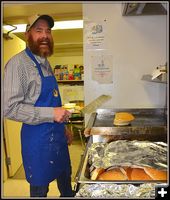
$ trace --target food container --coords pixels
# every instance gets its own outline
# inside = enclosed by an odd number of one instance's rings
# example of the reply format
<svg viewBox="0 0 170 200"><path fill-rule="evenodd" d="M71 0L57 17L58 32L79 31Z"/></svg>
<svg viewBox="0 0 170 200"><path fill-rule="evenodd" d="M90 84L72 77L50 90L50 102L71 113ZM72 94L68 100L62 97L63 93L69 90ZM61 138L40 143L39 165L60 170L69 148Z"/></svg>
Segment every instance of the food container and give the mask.
<svg viewBox="0 0 170 200"><path fill-rule="evenodd" d="M143 141L148 140L146 141L161 142L167 142L167 113L166 109L162 108L158 109L151 109L148 108L144 109L97 109L95 113L92 113L85 130L85 135L88 139L87 145L83 155L82 156L81 160L75 179L76 184L74 189L78 192L81 187L86 184L129 184L138 185L148 183L154 183L158 184L163 181L132 181L108 181L90 180L90 166L88 162L88 151L90 147L93 143L102 142L106 143L111 141L126 140L132 141L135 140ZM113 122L114 116L116 112L120 112L122 111L129 112L133 114L135 118L128 126L118 127L119 126L114 126Z"/></svg>
<svg viewBox="0 0 170 200"><path fill-rule="evenodd" d="M76 197L81 198L90 198L88 197L95 198L101 198L108 199L106 198L117 199L155 199L155 184L153 183L135 184L123 184L109 183L105 183L101 184L99 183L96 183L92 184L82 184L79 191L76 193Z"/></svg>
<svg viewBox="0 0 170 200"><path fill-rule="evenodd" d="M75 110L76 103L67 103L65 104L64 104L63 108L64 108L71 112L72 114Z"/></svg>
<svg viewBox="0 0 170 200"><path fill-rule="evenodd" d="M91 166L89 163L89 150L94 143L99 144L97 143L102 143L102 144L106 142L105 137L101 136L97 142L97 140L95 141L93 140L92 142L92 138L90 138L86 147L86 150L82 159L81 164L79 169L79 173L77 175L77 182L80 183L116 183L132 183L130 184L137 183L139 184L149 182L164 183L167 181L165 180L125 180L127 181L121 180L91 180L90 175L91 170ZM142 145L148 146L146 144L148 143L155 144L155 142L149 142L147 139L147 142L143 141L141 141ZM126 160L126 158L124 162L121 162L126 166L128 166ZM130 153L127 150L127 157L129 157L128 153ZM109 159L105 158L106 162L108 162ZM152 162L150 166L152 167L153 163ZM122 140L122 144L124 141L125 140ZM157 154L158 155L159 155L161 159L161 155ZM117 142L119 141L121 140L117 140ZM161 168L161 164L159 167ZM159 152L159 148L158 151L156 152ZM121 147L124 148L124 146ZM161 143L164 144L166 143ZM133 156L132 154L131 157ZM139 159L134 159L137 160ZM116 162L115 165L117 164ZM146 146L145 148L147 148ZM110 166L112 166L111 164ZM152 146L151 147L152 149ZM165 147L166 149L166 146ZM147 152L147 149L146 150ZM142 158L142 155L141 156Z"/></svg>

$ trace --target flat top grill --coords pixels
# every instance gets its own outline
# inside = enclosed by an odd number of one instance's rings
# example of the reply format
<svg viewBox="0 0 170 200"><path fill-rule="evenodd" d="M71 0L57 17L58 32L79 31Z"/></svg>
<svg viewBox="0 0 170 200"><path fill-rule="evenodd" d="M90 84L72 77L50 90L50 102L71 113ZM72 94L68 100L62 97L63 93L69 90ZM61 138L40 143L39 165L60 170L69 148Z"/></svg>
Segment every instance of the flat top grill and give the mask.
<svg viewBox="0 0 170 200"><path fill-rule="evenodd" d="M134 127L139 126L137 127L144 126L164 126L166 125L166 121L164 116L158 115L149 115L143 114L143 115L138 114L134 114L135 119L128 125L125 126L132 126ZM93 126L96 127L119 127L113 124L114 115L116 114L109 114L105 115L101 114L97 114L95 121Z"/></svg>
<svg viewBox="0 0 170 200"><path fill-rule="evenodd" d="M89 122L87 126L90 130L90 131L89 135L111 135L115 136L122 135L121 138L122 136L122 139L127 139L126 137L128 134L128 139L131 135L131 139L137 139L136 137L142 137L138 139L144 139L147 137L144 135L149 135L149 136L151 140L159 141L166 141L167 139L167 121L166 110L164 109L151 109L147 108L149 109L98 109L97 108L96 113L92 113ZM128 112L134 115L135 119L128 125L122 126L117 126L113 124L113 122L116 112ZM116 139L121 139L120 137Z"/></svg>

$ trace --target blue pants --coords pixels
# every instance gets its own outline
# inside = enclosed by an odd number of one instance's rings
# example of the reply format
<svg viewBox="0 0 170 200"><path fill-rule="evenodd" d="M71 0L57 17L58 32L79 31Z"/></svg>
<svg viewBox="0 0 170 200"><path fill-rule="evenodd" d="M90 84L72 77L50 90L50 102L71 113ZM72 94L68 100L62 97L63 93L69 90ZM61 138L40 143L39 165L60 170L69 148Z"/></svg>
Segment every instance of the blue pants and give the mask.
<svg viewBox="0 0 170 200"><path fill-rule="evenodd" d="M71 180L71 176L67 177L65 173L63 173L56 179L58 188L60 193L60 197L72 197L74 196L74 192L72 191ZM45 186L36 186L30 185L30 197L47 197L47 194L49 190L49 185Z"/></svg>

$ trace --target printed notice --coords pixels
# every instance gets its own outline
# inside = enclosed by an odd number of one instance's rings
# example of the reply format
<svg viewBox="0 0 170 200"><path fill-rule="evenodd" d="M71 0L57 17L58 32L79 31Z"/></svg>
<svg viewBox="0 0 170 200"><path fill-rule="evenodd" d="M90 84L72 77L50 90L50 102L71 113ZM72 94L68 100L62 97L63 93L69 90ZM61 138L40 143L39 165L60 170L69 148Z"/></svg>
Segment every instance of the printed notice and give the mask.
<svg viewBox="0 0 170 200"><path fill-rule="evenodd" d="M73 85L75 86L62 86L61 84L60 89L60 93L62 100L62 104L65 105L63 104L70 102L70 101L81 100L81 102L84 98L83 86Z"/></svg>
<svg viewBox="0 0 170 200"><path fill-rule="evenodd" d="M112 55L103 55L101 56L94 56L90 57L92 58L92 79L98 82L103 84L106 83L113 83L113 66Z"/></svg>
<svg viewBox="0 0 170 200"><path fill-rule="evenodd" d="M85 29L85 44L87 49L102 49L106 48L106 41L105 43L106 38L105 33L106 33L105 26L106 28L105 22L100 23L90 22L86 22Z"/></svg>

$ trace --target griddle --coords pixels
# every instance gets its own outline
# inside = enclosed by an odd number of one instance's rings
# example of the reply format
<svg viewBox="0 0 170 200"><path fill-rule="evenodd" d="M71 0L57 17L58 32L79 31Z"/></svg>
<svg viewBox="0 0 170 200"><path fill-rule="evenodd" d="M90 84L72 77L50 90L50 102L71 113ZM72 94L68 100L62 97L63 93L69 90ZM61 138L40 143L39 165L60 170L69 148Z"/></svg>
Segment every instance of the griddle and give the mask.
<svg viewBox="0 0 170 200"><path fill-rule="evenodd" d="M90 129L90 135L103 135L107 136L109 135L116 139L129 139L133 140L135 139L144 140L148 139L151 141L162 141L166 142L167 140L167 116L166 109L162 108L156 109L145 108L147 109L128 109L124 108L126 109L98 109L94 114L93 112L91 116L86 129ZM113 120L116 112L128 112L134 115L135 119L128 125L124 126L116 126L113 124Z"/></svg>

